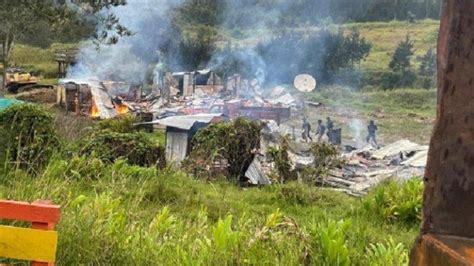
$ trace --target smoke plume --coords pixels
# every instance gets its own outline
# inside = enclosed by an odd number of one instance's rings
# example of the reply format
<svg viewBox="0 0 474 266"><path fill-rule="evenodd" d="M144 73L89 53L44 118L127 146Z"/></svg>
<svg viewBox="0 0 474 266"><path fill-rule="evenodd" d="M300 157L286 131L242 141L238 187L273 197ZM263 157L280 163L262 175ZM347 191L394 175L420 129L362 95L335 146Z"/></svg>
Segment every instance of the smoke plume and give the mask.
<svg viewBox="0 0 474 266"><path fill-rule="evenodd" d="M83 79L116 80L137 83L143 82L151 65L155 64L160 60L159 47L166 42L165 35L170 26L170 17L168 14L171 10L180 4L181 0L131 0L124 6L119 6L109 9L105 9L100 12L98 16L106 16L109 14L113 14L119 19L120 23L129 29L134 34L131 36L119 38L118 43L113 45L97 45L90 41L83 45L80 50L77 64L70 69L67 78L78 79Z"/></svg>

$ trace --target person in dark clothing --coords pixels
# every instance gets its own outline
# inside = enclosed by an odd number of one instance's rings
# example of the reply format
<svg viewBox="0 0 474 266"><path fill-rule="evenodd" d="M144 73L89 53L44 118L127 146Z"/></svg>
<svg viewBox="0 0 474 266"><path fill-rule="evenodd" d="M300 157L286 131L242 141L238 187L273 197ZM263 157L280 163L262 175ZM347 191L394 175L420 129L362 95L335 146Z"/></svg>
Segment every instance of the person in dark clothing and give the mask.
<svg viewBox="0 0 474 266"><path fill-rule="evenodd" d="M334 124L330 117L327 117L326 127L327 131L327 136L330 143L333 143L333 136Z"/></svg>
<svg viewBox="0 0 474 266"><path fill-rule="evenodd" d="M323 125L322 120L318 120L318 126L316 134L318 135L318 142L322 142L321 141L326 131L326 127Z"/></svg>
<svg viewBox="0 0 474 266"><path fill-rule="evenodd" d="M367 143L369 143L376 147L378 147L378 145L376 139L376 131L379 129L373 120L370 120L368 127L367 126L368 130Z"/></svg>
<svg viewBox="0 0 474 266"><path fill-rule="evenodd" d="M311 136L310 130L311 132L311 126L309 122L308 122L306 118L307 117L303 118L303 124L302 128L303 130L303 136L302 134L303 140L307 141L308 139L312 142L313 140Z"/></svg>

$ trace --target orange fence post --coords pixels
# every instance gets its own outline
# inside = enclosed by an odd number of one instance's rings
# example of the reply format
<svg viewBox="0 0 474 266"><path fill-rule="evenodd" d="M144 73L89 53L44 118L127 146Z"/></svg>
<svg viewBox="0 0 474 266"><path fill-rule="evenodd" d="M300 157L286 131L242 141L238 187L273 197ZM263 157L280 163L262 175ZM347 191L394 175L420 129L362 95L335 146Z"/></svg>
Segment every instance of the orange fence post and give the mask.
<svg viewBox="0 0 474 266"><path fill-rule="evenodd" d="M43 266L54 265L55 256L57 245L57 234L54 230L55 225L59 222L60 216L60 206L54 205L49 201L40 200L32 203L14 201L0 200L0 219L31 222L31 229L26 229L7 226L0 226L0 231L4 234L0 234L0 242L5 248L0 251L0 256L23 260L31 260L33 266Z"/></svg>

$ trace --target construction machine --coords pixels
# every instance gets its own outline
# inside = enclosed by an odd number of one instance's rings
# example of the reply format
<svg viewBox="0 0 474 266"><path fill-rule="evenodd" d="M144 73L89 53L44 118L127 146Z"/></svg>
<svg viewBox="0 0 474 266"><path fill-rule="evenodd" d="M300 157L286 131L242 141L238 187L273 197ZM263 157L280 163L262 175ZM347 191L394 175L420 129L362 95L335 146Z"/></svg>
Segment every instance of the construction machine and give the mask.
<svg viewBox="0 0 474 266"><path fill-rule="evenodd" d="M29 72L27 72L20 68L7 68L6 83L6 87L10 93L16 93L30 90L36 88L42 88L53 89L53 85L40 84L37 82L40 80L36 76Z"/></svg>

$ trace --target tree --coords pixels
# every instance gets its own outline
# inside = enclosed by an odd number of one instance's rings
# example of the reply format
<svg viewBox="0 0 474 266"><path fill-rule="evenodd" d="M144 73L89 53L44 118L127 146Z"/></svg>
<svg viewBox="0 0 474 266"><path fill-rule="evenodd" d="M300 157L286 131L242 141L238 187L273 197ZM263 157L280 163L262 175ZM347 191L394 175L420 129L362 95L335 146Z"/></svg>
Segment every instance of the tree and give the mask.
<svg viewBox="0 0 474 266"><path fill-rule="evenodd" d="M119 21L113 14L99 15L96 13L104 8L127 4L125 0L111 0L107 1L85 0L80 0L74 1L75 5L79 8L80 12L77 12L70 8L72 4L68 1L48 0L20 0L16 1L0 0L0 56L3 69L3 78L0 87L0 95L4 93L6 82L6 71L9 66L11 53L17 41L24 40L34 40L38 41L38 38L48 36L43 32L38 33L38 29L46 30L48 32L56 30L68 22L81 17L89 19L91 18L85 14L93 15L94 21L102 26L98 32L94 36L98 43L104 43L109 44L116 43L119 37L132 34L124 26L120 25ZM52 39L42 38L45 46Z"/></svg>
<svg viewBox="0 0 474 266"><path fill-rule="evenodd" d="M397 47L392 57L392 59L389 65L389 66L393 71L397 72L410 70L411 66L411 59L414 54L414 45L412 41L409 36L410 35L407 35L405 40L400 42Z"/></svg>
<svg viewBox="0 0 474 266"><path fill-rule="evenodd" d="M435 53L433 48L431 48L427 50L427 51L423 56L416 58L420 61L419 74L421 80L421 84L423 88L427 89L432 88L436 79L437 66L436 57L437 59L436 53Z"/></svg>
<svg viewBox="0 0 474 266"><path fill-rule="evenodd" d="M388 88L409 87L413 85L416 80L416 74L412 71L411 66L411 59L414 54L414 46L413 42L408 35L407 35L405 40L400 42L397 47L395 51L389 64L389 68L391 69L391 72L387 73L382 76L382 86L387 89Z"/></svg>

